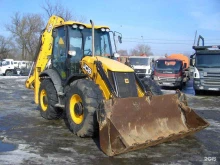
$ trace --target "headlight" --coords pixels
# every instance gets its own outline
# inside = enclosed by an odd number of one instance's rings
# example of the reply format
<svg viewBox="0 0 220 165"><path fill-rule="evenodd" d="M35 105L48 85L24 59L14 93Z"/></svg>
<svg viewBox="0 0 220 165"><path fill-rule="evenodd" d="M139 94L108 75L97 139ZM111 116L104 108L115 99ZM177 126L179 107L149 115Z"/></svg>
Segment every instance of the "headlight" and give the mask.
<svg viewBox="0 0 220 165"><path fill-rule="evenodd" d="M176 81L181 81L182 79L182 77L176 77Z"/></svg>
<svg viewBox="0 0 220 165"><path fill-rule="evenodd" d="M154 80L159 80L157 76L154 76Z"/></svg>

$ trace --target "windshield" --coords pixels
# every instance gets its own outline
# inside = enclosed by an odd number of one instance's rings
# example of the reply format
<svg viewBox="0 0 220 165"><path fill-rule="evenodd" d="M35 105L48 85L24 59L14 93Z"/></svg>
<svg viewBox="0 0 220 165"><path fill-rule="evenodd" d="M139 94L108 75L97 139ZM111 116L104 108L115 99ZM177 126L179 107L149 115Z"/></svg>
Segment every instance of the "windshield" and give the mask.
<svg viewBox="0 0 220 165"><path fill-rule="evenodd" d="M148 61L150 60L147 58L129 58L129 61L131 65L147 65L150 63Z"/></svg>
<svg viewBox="0 0 220 165"><path fill-rule="evenodd" d="M196 66L198 67L213 68L220 68L220 54L215 55L205 54L204 55L198 54L200 55L196 55Z"/></svg>
<svg viewBox="0 0 220 165"><path fill-rule="evenodd" d="M87 56L91 56L92 54L92 29L85 29L81 30L77 29L73 29L70 25L69 27L69 43L70 43L69 47L70 51L76 51L76 57L78 54L78 58L80 56L82 59L83 55ZM103 32L99 29L95 29L95 35L94 48L95 46L94 55L97 56L102 56L109 57L112 55L112 51L110 41L109 32Z"/></svg>
<svg viewBox="0 0 220 165"><path fill-rule="evenodd" d="M159 60L157 61L156 61L155 65L155 69L160 70L170 70L179 71L181 69L182 63L181 61L169 60Z"/></svg>
<svg viewBox="0 0 220 165"><path fill-rule="evenodd" d="M8 61L2 61L2 66L10 65L10 62Z"/></svg>

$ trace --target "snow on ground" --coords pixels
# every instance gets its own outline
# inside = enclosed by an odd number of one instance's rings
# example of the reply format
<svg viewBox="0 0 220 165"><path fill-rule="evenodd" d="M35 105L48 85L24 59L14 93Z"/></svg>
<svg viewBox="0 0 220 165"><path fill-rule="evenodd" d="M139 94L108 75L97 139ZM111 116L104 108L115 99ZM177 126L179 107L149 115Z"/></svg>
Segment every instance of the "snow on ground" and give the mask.
<svg viewBox="0 0 220 165"><path fill-rule="evenodd" d="M17 78L21 80L15 80L18 81L24 81L20 79L27 79L29 77L27 76L0 76L0 80L3 79L17 79Z"/></svg>

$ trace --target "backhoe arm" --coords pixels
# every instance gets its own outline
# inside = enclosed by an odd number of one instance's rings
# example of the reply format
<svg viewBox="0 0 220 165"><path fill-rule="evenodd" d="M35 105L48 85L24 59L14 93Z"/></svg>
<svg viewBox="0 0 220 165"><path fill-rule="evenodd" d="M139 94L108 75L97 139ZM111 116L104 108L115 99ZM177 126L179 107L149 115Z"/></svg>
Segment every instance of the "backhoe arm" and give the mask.
<svg viewBox="0 0 220 165"><path fill-rule="evenodd" d="M48 55L49 57L52 53L53 39L52 32L54 27L57 26L62 25L64 21L64 19L60 17L52 15L50 18L45 29L44 30L41 34L40 40L37 52L36 53L36 59L32 69L33 69L33 73L31 69L32 74L30 75L29 76L25 83L26 87L26 88L33 89L34 89L35 95L35 103L38 104L38 94L40 85L39 74L44 71L45 68L49 60Z"/></svg>

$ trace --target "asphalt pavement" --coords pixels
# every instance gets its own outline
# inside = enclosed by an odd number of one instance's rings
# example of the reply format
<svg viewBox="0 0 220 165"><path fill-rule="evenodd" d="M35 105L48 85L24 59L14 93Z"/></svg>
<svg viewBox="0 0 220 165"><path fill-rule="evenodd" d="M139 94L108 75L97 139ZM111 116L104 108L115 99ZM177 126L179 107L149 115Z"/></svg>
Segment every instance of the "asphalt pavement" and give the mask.
<svg viewBox="0 0 220 165"><path fill-rule="evenodd" d="M63 120L46 120L41 117L38 106L34 102L34 91L26 89L24 83L27 77L17 76L19 77L6 77L1 76L0 79L0 164L78 164L105 165L112 165L135 164L139 165L156 164L184 164L188 165L193 164L220 164L220 98L219 93L209 93L199 96L195 96L191 80L182 91L186 93L189 105L199 115L210 123L209 127L191 136L176 141L164 143L159 145L127 153L112 157L108 157L100 150L98 138L80 138L72 134L66 127ZM163 89L164 94L175 93L175 89Z"/></svg>

